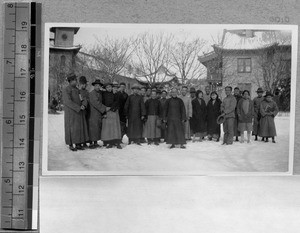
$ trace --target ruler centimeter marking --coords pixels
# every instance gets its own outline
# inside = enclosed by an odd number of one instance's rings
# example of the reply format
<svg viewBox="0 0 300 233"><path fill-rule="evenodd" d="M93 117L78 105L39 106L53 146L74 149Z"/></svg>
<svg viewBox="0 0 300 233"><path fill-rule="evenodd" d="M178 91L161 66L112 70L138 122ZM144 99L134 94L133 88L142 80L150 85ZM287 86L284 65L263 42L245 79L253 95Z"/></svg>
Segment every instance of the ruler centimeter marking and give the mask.
<svg viewBox="0 0 300 233"><path fill-rule="evenodd" d="M36 141L35 119L36 113L36 97L35 93L36 87L36 64L39 59L36 59L37 52L40 53L41 46L39 33L41 28L40 21L41 5L33 2L10 2L5 4L4 52L3 107L3 126L2 171L1 219L1 228L6 229L16 229L20 230L37 229L37 205L38 167L38 156L33 153L39 153ZM38 62L38 67L40 70L40 62Z"/></svg>

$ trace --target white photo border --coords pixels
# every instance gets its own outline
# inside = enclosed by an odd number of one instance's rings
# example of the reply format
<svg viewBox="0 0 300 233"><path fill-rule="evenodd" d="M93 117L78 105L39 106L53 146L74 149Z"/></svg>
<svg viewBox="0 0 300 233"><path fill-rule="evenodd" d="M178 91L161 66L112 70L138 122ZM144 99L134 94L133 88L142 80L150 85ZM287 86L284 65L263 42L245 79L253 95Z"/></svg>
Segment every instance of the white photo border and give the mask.
<svg viewBox="0 0 300 233"><path fill-rule="evenodd" d="M295 124L296 91L297 73L298 34L298 25L249 24L181 24L186 27L201 26L202 29L216 27L230 29L257 29L280 30L290 30L292 33L292 49L291 53L292 57L291 66L291 79L290 114L289 148L288 171L286 172L201 172L193 171L189 172L183 171L105 171L49 171L48 168L48 97L49 73L49 49L50 27L84 27L93 28L104 27L111 28L117 26L132 28L132 24L136 27L142 27L153 26L153 24L114 23L44 23L44 55L43 78L43 106L42 117L43 121L42 134L42 176L288 176L293 175L294 156ZM178 27L179 24L154 24L158 27Z"/></svg>

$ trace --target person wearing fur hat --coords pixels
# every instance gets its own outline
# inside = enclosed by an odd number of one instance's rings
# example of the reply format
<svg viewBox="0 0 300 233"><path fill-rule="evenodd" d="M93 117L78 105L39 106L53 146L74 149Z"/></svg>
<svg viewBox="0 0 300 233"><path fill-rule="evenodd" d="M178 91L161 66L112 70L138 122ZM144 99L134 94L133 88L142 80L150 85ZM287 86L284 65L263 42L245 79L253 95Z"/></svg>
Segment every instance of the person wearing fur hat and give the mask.
<svg viewBox="0 0 300 233"><path fill-rule="evenodd" d="M110 107L106 107L102 102L102 94L101 87L104 85L100 82L99 78L92 83L94 89L89 93L90 107L89 130L90 136L90 140L93 142L90 144L90 148L94 148L99 147L99 145L97 141L101 139L102 118L102 117L105 113L105 112L110 110Z"/></svg>
<svg viewBox="0 0 300 233"><path fill-rule="evenodd" d="M115 93L113 93L113 84L109 83L105 84L106 92L103 92L102 97L102 101L103 105L110 108L106 113L103 118L101 134L101 139L106 147L107 148L111 148L114 146L119 149L122 149L121 144L120 146L121 140L121 129L119 115L118 111L119 107L118 95Z"/></svg>
<svg viewBox="0 0 300 233"><path fill-rule="evenodd" d="M143 96L139 95L139 93L140 87L136 84L132 85L132 90L133 94L132 94L128 97L124 107L124 112L128 120L127 137L128 135L129 140L129 144L135 143L139 145L141 145L141 141L143 129L143 123L145 119L146 113L145 106L143 98Z"/></svg>
<svg viewBox="0 0 300 233"><path fill-rule="evenodd" d="M272 142L275 143L276 129L274 119L278 113L278 107L275 101L271 100L273 96L271 92L266 92L266 93L264 97L266 98L261 102L260 107L260 112L261 116L260 123L260 132L259 134L264 138L267 143L270 136L272 138Z"/></svg>
<svg viewBox="0 0 300 233"><path fill-rule="evenodd" d="M85 117L85 112L84 114L85 107L82 103L82 101L80 98L80 90L76 87L77 83L77 78L75 74L70 74L67 78L69 85L63 89L64 116L65 141L68 146L69 144L69 149L73 151L83 150L82 144L88 141L89 137L87 127L87 123Z"/></svg>
<svg viewBox="0 0 300 233"><path fill-rule="evenodd" d="M261 117L260 110L260 105L263 100L264 100L263 93L264 92L262 88L260 87L259 87L256 92L257 92L257 98L256 96L253 100L254 108L254 113L253 128L252 135L256 136L254 140L257 141L258 139L260 128L260 121Z"/></svg>

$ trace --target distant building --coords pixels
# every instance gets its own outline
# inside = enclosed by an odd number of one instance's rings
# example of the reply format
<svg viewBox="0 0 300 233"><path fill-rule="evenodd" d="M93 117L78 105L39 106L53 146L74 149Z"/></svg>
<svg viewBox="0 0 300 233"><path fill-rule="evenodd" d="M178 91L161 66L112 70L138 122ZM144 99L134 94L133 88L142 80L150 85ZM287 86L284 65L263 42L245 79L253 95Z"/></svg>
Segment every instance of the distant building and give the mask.
<svg viewBox="0 0 300 233"><path fill-rule="evenodd" d="M75 71L76 65L75 58L81 47L74 45L74 35L78 32L79 28L54 27L50 29L50 40L49 63L49 101L54 96L59 96L61 93L62 87L65 83L67 74Z"/></svg>
<svg viewBox="0 0 300 233"><path fill-rule="evenodd" d="M198 58L198 59L207 69L207 83L219 90L222 90L229 85L233 87L239 87L241 91L248 90L253 98L256 94L257 87L261 87L265 90L274 91L276 88L277 82L272 83L275 76L277 80L291 75L290 69L291 65L291 44L275 43L267 43L261 38L262 32L250 30L234 30L228 31L224 30L223 39L220 45L212 45L213 51ZM224 98L224 92L222 91L222 94Z"/></svg>

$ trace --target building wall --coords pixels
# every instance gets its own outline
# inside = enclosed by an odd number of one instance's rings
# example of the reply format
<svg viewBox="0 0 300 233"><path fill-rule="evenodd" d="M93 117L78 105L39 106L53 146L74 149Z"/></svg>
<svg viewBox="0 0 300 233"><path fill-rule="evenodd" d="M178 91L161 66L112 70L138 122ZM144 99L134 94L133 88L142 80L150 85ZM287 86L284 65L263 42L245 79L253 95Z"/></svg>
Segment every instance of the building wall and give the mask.
<svg viewBox="0 0 300 233"><path fill-rule="evenodd" d="M62 47L71 47L73 46L74 36L74 28L56 28L55 31L55 46Z"/></svg>
<svg viewBox="0 0 300 233"><path fill-rule="evenodd" d="M70 73L74 71L75 65L73 62L74 57L74 53L73 51L63 50L55 50L51 49L50 51L49 64L49 86L50 96L49 100L59 92L61 91L62 86L65 82L66 76ZM62 62L63 58L61 57L64 56L65 58L65 62Z"/></svg>
<svg viewBox="0 0 300 233"><path fill-rule="evenodd" d="M225 96L224 88L227 86L238 87L242 90L247 89L250 91L251 98L254 98L256 95L256 91L258 87L263 87L263 74L262 69L260 63L261 55L249 54L239 55L233 54L235 55L227 55L223 57L223 84L220 89L222 93L223 99ZM251 58L251 66L252 68L250 73L238 73L238 58Z"/></svg>

